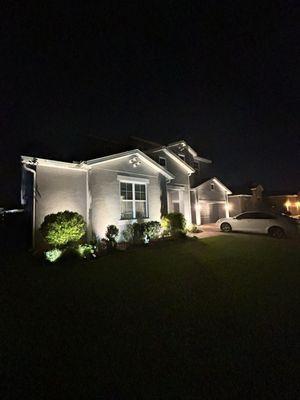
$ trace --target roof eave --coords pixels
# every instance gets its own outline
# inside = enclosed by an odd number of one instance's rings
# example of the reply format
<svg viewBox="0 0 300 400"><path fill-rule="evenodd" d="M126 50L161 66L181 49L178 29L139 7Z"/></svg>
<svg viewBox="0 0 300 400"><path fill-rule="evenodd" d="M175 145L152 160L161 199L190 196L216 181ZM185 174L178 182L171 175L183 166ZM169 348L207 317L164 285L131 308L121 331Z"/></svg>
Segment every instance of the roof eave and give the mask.
<svg viewBox="0 0 300 400"><path fill-rule="evenodd" d="M166 178L170 179L174 179L175 177L174 175L167 170L161 166L139 149L133 149L135 150L131 150L124 152L115 154L99 158L90 160L87 161L87 165L88 165L92 167L96 165L98 165L104 162L114 161L114 160L127 157L131 155L137 155L141 157L143 159L150 165L163 174Z"/></svg>

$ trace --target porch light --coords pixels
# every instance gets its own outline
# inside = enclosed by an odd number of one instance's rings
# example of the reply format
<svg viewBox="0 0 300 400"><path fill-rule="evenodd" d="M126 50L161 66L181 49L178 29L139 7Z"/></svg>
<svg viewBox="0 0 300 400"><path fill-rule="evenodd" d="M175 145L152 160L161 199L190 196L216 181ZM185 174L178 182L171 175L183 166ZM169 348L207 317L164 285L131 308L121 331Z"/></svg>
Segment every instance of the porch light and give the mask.
<svg viewBox="0 0 300 400"><path fill-rule="evenodd" d="M300 201L297 201L296 204L297 209L299 209L300 207Z"/></svg>

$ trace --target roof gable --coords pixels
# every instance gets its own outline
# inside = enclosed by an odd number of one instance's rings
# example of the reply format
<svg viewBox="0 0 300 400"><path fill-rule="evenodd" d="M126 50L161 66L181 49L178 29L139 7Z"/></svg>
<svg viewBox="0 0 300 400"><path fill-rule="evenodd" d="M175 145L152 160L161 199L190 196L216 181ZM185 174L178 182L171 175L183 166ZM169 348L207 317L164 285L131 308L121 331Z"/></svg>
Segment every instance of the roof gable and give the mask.
<svg viewBox="0 0 300 400"><path fill-rule="evenodd" d="M232 194L232 193L218 178L214 177L212 178L208 178L204 180L203 181L203 182L198 185L194 188L192 189L196 189L200 187L208 182L212 181L213 182L219 185L223 190L227 192L227 194Z"/></svg>
<svg viewBox="0 0 300 400"><path fill-rule="evenodd" d="M175 153L171 150L164 146L159 147L159 148L149 151L149 153L155 153L161 151L163 152L171 158L176 162L189 174L191 174L195 172L194 168L193 168L189 165L183 160Z"/></svg>
<svg viewBox="0 0 300 400"><path fill-rule="evenodd" d="M115 154L95 159L89 160L85 164L91 167L98 165L102 163L112 161L118 159L124 158L130 156L136 156L141 159L148 165L156 170L169 179L173 179L176 177L166 169L160 165L147 155L140 150L138 149L133 149L135 150L131 150L124 152Z"/></svg>

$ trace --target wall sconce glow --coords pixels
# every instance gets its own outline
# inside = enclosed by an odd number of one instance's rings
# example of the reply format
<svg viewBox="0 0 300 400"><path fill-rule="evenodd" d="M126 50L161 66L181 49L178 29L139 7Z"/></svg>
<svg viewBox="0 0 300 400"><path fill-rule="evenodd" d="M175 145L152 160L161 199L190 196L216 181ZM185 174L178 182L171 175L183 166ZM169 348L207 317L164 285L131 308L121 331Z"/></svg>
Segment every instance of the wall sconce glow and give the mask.
<svg viewBox="0 0 300 400"><path fill-rule="evenodd" d="M285 206L288 211L290 206L291 206L291 202L288 200L287 200L284 205Z"/></svg>
<svg viewBox="0 0 300 400"><path fill-rule="evenodd" d="M297 201L296 204L297 209L299 209L300 207L300 201Z"/></svg>
<svg viewBox="0 0 300 400"><path fill-rule="evenodd" d="M198 202L196 205L195 203L195 209L198 213L201 209L201 206Z"/></svg>
<svg viewBox="0 0 300 400"><path fill-rule="evenodd" d="M141 164L141 162L137 156L135 156L129 160L129 163L132 164L133 167L136 168Z"/></svg>
<svg viewBox="0 0 300 400"><path fill-rule="evenodd" d="M228 203L224 205L225 210L228 211L232 210L232 205Z"/></svg>

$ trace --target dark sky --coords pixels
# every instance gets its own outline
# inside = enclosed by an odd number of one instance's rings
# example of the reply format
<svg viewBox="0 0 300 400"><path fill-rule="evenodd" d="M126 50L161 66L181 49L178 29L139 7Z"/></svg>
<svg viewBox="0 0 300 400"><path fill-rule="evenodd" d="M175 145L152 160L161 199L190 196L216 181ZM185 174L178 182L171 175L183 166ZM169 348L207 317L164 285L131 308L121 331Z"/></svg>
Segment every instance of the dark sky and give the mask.
<svg viewBox="0 0 300 400"><path fill-rule="evenodd" d="M163 1L143 2L81 2L80 7L70 2L28 2L10 1L2 6L1 19L0 104L1 186L0 203L18 202L20 152L40 157L39 148L47 148L49 155L67 152L77 143L87 141L90 134L108 138L121 139L132 134L152 140L167 142L184 137L202 156L214 159L218 175L229 187L252 181L261 182L267 189L295 191L300 189L300 167L299 112L297 98L299 91L299 59L296 52L299 39L296 28L297 13L295 1L243 2L233 1Z"/></svg>

